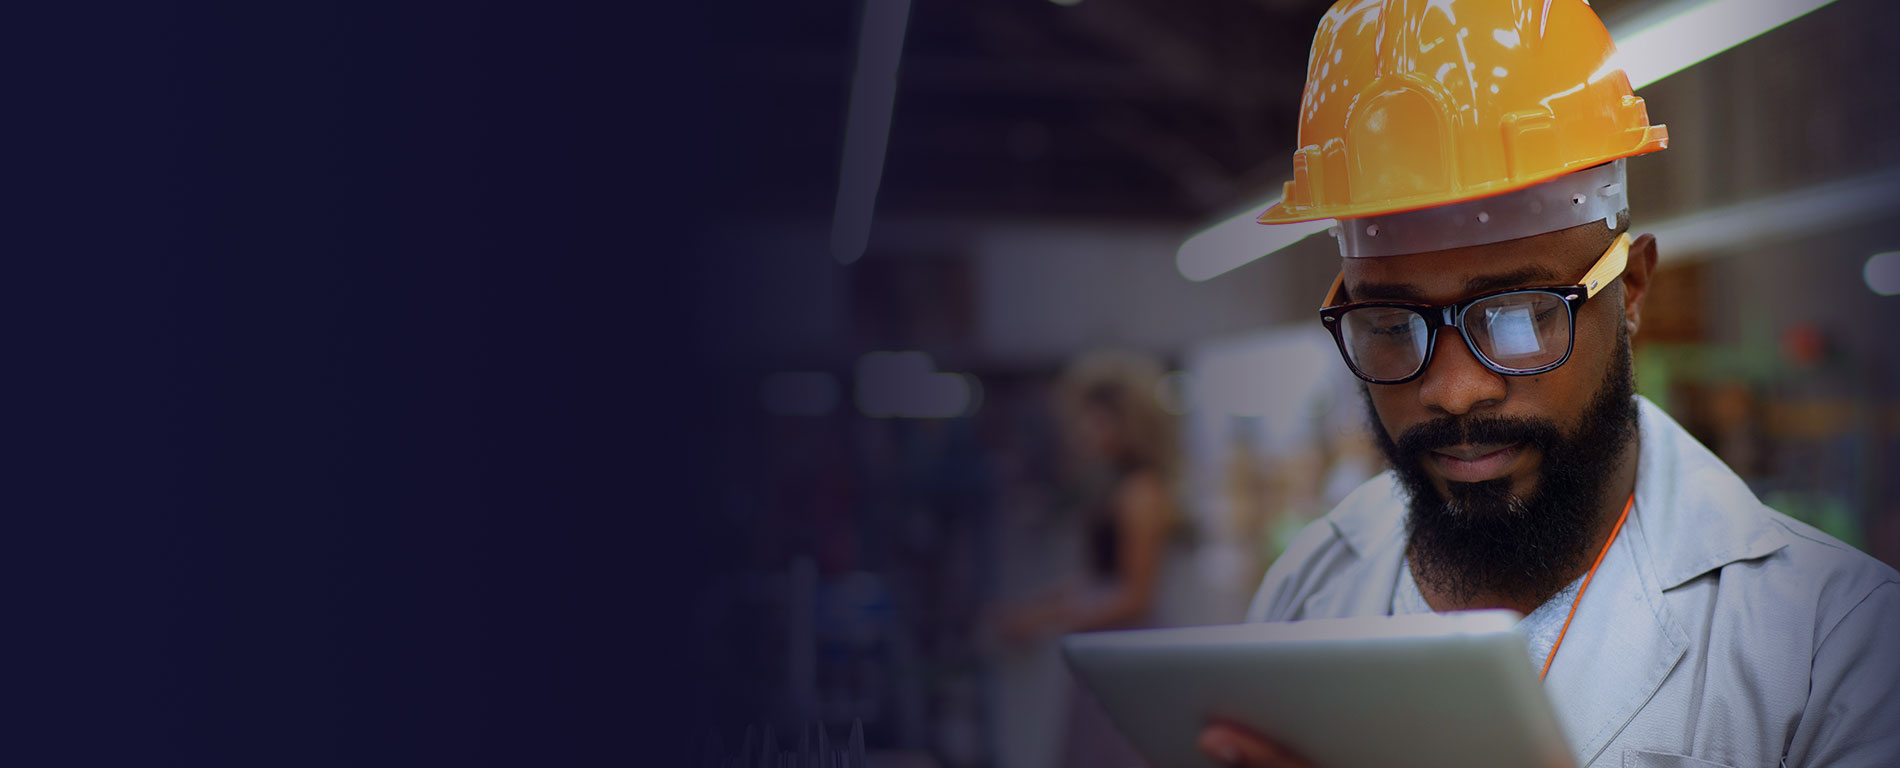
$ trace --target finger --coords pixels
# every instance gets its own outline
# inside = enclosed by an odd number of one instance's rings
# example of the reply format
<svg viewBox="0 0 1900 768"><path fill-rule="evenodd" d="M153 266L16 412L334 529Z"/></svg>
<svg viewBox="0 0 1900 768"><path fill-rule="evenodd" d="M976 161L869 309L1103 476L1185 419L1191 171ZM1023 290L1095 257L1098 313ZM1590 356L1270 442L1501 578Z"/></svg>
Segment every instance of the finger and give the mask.
<svg viewBox="0 0 1900 768"><path fill-rule="evenodd" d="M1222 722L1216 722L1203 729L1199 741L1201 752L1222 765L1250 768L1310 768L1309 764L1278 745L1242 727Z"/></svg>

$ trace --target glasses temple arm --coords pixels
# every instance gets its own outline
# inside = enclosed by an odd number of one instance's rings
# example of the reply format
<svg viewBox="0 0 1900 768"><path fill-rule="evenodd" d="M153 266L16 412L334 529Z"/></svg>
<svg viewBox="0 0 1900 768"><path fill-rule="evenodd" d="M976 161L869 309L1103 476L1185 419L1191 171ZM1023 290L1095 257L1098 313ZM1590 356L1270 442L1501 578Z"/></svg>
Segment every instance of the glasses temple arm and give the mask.
<svg viewBox="0 0 1900 768"><path fill-rule="evenodd" d="M1336 305L1343 290L1343 270L1334 280L1320 308L1323 309Z"/></svg>
<svg viewBox="0 0 1900 768"><path fill-rule="evenodd" d="M1581 282L1585 287L1585 298L1593 296L1623 273L1626 268L1629 248L1632 242L1629 234L1625 233L1619 236L1591 269L1584 276Z"/></svg>

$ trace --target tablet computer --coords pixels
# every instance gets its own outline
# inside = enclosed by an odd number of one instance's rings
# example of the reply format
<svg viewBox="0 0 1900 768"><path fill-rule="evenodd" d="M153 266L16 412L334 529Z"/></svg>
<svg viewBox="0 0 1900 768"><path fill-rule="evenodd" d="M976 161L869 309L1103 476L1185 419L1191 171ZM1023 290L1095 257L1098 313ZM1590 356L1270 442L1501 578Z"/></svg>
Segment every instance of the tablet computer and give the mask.
<svg viewBox="0 0 1900 768"><path fill-rule="evenodd" d="M1528 656L1517 613L1501 610L1087 633L1063 637L1066 661L1152 768L1215 768L1197 748L1199 733L1211 719L1240 723L1324 768L1358 768L1496 765L1569 767L1575 764Z"/></svg>

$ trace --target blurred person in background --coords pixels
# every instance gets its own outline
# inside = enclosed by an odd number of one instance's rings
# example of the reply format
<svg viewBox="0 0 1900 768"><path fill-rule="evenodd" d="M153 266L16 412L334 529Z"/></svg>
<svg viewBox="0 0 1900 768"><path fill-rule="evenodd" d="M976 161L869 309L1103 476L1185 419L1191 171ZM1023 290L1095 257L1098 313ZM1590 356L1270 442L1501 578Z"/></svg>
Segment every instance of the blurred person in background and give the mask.
<svg viewBox="0 0 1900 768"><path fill-rule="evenodd" d="M1163 552L1178 523L1173 495L1176 454L1175 418L1162 409L1155 393L1162 371L1151 359L1129 353L1103 352L1086 356L1072 365L1057 384L1057 405L1081 487L1083 547L1086 573L1048 586L1028 598L996 612L997 633L1006 641L1018 645L1070 632L1133 627L1147 622L1159 585Z"/></svg>
<svg viewBox="0 0 1900 768"><path fill-rule="evenodd" d="M1580 765L1900 766L1900 573L1826 534L1763 505L1745 483L1661 409L1635 393L1631 349L1659 256L1654 236L1631 237L1624 159L1665 148L1667 135L1632 92L1601 22L1582 0L1522 4L1476 0L1423 3L1379 1L1335 4L1314 38L1293 180L1262 223L1333 219L1344 265L1319 312L1348 368L1362 380L1373 439L1391 466L1302 533L1266 575L1249 614L1257 622L1500 608L1522 613L1529 653ZM1202 751L1224 765L1306 765L1295 755L1240 726L1215 722L1202 733Z"/></svg>
<svg viewBox="0 0 1900 768"><path fill-rule="evenodd" d="M1089 354L1071 364L1056 385L1056 410L1062 421L1075 475L1080 478L1081 542L1085 572L1044 587L1025 599L999 607L993 614L994 631L1003 642L1020 649L1071 632L1141 627L1151 624L1169 543L1183 530L1174 500L1177 453L1176 418L1163 409L1157 394L1163 370L1152 358L1128 352L1106 351ZM1072 688L1061 765L1074 766L1134 765L1139 761L1095 703L1080 688Z"/></svg>

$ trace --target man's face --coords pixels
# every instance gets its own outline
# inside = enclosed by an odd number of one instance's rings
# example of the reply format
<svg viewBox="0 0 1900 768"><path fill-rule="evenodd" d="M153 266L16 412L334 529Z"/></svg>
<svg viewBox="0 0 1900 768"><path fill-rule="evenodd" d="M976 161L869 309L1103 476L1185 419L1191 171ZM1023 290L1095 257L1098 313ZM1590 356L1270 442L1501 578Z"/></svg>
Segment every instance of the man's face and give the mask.
<svg viewBox="0 0 1900 768"><path fill-rule="evenodd" d="M1578 309L1572 354L1564 366L1536 376L1505 376L1483 367L1453 328L1441 328L1431 362L1419 378L1397 385L1366 384L1376 438L1413 502L1408 524L1412 555L1424 579L1461 598L1488 593L1539 601L1558 588L1587 548L1603 489L1634 429L1626 324L1625 286L1613 283ZM1444 304L1504 288L1574 284L1602 253L1615 235L1599 223L1520 240L1432 253L1346 261L1344 281L1351 301L1392 299ZM1638 283L1645 286L1654 248L1646 238L1632 257Z"/></svg>
<svg viewBox="0 0 1900 768"><path fill-rule="evenodd" d="M1430 365L1417 379L1399 385L1367 385L1379 424L1396 440L1414 428L1436 421L1466 417L1528 419L1556 424L1565 432L1573 431L1602 382L1613 356L1624 313L1619 286L1612 284L1583 305L1577 314L1574 346L1569 361L1554 370L1534 376L1505 376L1486 369L1451 328L1441 328ZM1447 303L1503 288L1575 283L1614 239L1607 227L1594 223L1549 234L1500 243L1422 254L1344 260L1344 282L1351 301L1386 299ZM1435 490L1443 497L1452 482L1470 483L1506 478L1511 492L1522 497L1533 492L1543 458L1535 448L1484 443L1443 447L1420 458Z"/></svg>

